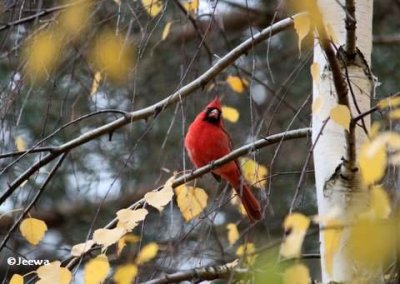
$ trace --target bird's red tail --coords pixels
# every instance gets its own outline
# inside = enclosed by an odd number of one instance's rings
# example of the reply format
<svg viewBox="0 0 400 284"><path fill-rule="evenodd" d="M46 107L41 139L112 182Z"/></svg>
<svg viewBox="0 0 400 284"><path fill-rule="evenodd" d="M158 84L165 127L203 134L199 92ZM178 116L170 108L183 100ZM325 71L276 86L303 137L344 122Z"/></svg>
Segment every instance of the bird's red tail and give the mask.
<svg viewBox="0 0 400 284"><path fill-rule="evenodd" d="M238 182L240 183L232 183L232 185L235 189L236 192L239 196L244 207L251 222L254 222L258 220L262 219L262 215L261 208L260 204L252 192L248 185L243 182Z"/></svg>

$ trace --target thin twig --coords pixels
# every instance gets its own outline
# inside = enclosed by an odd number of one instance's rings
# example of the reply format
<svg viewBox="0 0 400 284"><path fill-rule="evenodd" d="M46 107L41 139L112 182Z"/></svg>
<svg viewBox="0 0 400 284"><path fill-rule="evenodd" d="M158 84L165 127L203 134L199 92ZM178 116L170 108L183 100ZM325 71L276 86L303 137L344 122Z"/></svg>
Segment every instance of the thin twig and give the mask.
<svg viewBox="0 0 400 284"><path fill-rule="evenodd" d="M329 118L327 118L323 123L319 132L314 142L309 150L300 175L298 183L291 204L289 211L289 214L291 214L293 210L302 186L305 176L307 172L307 167L312 156L312 154L317 143L320 137L323 135L323 131L327 124L329 120Z"/></svg>
<svg viewBox="0 0 400 284"><path fill-rule="evenodd" d="M64 10L68 8L82 3L86 1L85 0L81 0L75 2L62 5L46 9L43 10L33 15L14 21L4 24L0 26L0 31L5 30L14 26L24 24L28 22L34 21L39 18L58 11Z"/></svg>
<svg viewBox="0 0 400 284"><path fill-rule="evenodd" d="M174 3L178 6L179 10L187 16L193 27L196 32L196 33L200 40L203 44L202 45L206 51L208 55L208 59L211 64L212 61L212 57L213 53L212 53L210 48L206 42L205 41L207 34L204 33L197 24L196 20L185 8L180 1L176 0L173 0Z"/></svg>
<svg viewBox="0 0 400 284"><path fill-rule="evenodd" d="M58 147L36 147L53 137L58 133L64 129L78 122L96 115L107 113L112 113L125 115L128 113L120 110L110 109L104 109L81 116L63 125L44 138L42 139L30 148L24 151L20 151L5 153L0 155L0 159L16 156L23 156L18 159L14 161L4 169L0 173L0 175L7 170L7 168L11 166L22 158L26 155L32 153L45 152L49 152L56 151Z"/></svg>

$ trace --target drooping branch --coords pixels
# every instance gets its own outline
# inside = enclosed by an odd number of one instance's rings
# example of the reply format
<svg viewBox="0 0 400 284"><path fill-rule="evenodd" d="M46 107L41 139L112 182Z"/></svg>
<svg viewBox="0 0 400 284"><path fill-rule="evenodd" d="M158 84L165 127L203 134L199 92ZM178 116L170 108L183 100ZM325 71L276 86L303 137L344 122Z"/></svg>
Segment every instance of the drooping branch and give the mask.
<svg viewBox="0 0 400 284"><path fill-rule="evenodd" d="M171 95L160 101L152 105L142 109L128 113L123 117L92 130L59 146L53 151L45 156L34 164L12 182L0 197L0 205L26 180L38 170L62 154L99 137L100 136L111 133L125 125L142 119L146 120L152 117L156 117L166 108L178 102L183 98L191 94L197 90L205 87L208 82L214 78L234 62L238 58L249 51L256 45L278 33L293 26L293 18L286 18L261 31L245 41L233 49L223 57L213 66L196 79L181 88Z"/></svg>

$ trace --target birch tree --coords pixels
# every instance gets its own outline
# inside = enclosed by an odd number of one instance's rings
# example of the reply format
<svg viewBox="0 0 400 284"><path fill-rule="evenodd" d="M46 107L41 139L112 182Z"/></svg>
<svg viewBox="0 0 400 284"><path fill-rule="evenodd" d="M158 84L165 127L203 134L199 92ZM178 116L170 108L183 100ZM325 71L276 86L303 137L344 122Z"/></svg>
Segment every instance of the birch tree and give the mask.
<svg viewBox="0 0 400 284"><path fill-rule="evenodd" d="M315 176L317 192L319 215L326 216L335 211L339 212L337 218L343 224L348 224L361 212L365 210L368 204L368 193L362 185L357 166L357 154L361 144L366 141L368 132L370 128L370 121L369 117L364 117L357 123L349 121L370 109L370 99L374 93L374 84L371 72L372 26L372 11L373 1L330 1L320 0L319 5L324 27L317 27L318 32L314 52L314 66L319 66L317 78L314 79L313 92L313 103L322 107L314 109L312 123L312 135L315 145L314 154ZM347 251L348 231L344 230L340 239L340 245L333 254L327 252L325 237L325 232L321 229L320 238L320 244L323 283L348 281L362 275L368 276L372 282L371 273L378 277L380 272L373 273L369 270L365 270L352 261ZM349 109L350 115L347 120L339 121L335 115L336 110L343 119Z"/></svg>

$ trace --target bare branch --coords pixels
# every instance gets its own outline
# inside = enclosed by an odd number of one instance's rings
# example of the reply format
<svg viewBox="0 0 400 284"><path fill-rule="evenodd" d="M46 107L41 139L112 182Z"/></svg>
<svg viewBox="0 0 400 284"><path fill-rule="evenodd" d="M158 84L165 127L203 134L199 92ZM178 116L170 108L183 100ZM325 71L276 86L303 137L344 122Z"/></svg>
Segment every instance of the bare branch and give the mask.
<svg viewBox="0 0 400 284"><path fill-rule="evenodd" d="M377 35L373 37L373 42L374 44L387 45L396 44L400 44L400 36L399 34L396 34L392 35Z"/></svg>
<svg viewBox="0 0 400 284"><path fill-rule="evenodd" d="M5 172L8 168L17 162L22 158L28 154L42 152L52 152L57 150L57 147L37 147L54 136L63 130L68 127L84 120L91 117L101 114L107 114L111 113L125 115L128 113L120 110L112 109L104 109L81 116L63 125L42 139L30 148L24 151L19 151L0 154L0 159L17 156L20 157L14 161L1 171L0 175Z"/></svg>
<svg viewBox="0 0 400 284"><path fill-rule="evenodd" d="M205 280L225 279L230 278L234 275L234 279L240 279L244 277L249 274L249 271L245 269L235 269L237 264L234 262L222 265L216 266L211 266L200 268L196 268L185 271L167 274L159 278L154 279L149 281L143 282L140 284L160 284L177 283L182 281Z"/></svg>
<svg viewBox="0 0 400 284"><path fill-rule="evenodd" d="M85 0L81 0L75 2L62 5L46 9L43 10L33 15L11 22L4 24L0 26L0 31L8 29L14 26L15 26L27 23L35 20L58 11L64 10L68 8L82 3Z"/></svg>

